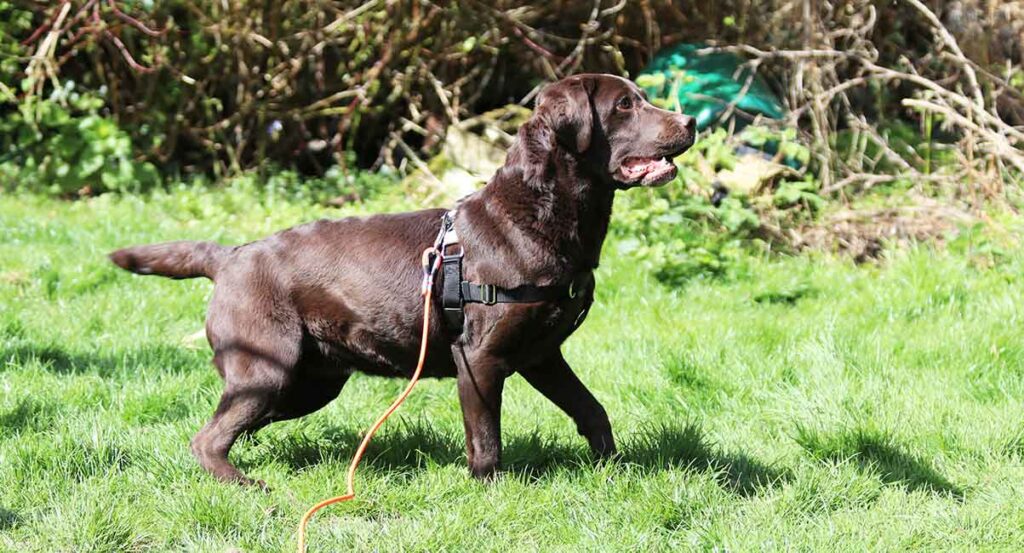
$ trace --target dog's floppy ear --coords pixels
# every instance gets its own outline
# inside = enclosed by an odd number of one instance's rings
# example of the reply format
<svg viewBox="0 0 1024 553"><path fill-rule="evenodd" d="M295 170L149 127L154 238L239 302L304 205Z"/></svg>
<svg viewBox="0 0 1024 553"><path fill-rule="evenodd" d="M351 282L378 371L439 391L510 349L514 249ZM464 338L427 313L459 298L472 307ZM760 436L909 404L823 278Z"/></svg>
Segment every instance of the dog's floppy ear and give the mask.
<svg viewBox="0 0 1024 553"><path fill-rule="evenodd" d="M591 99L593 81L582 77L574 77L548 85L541 93L537 102L536 112L549 127L555 132L558 142L563 146L578 154L585 152L590 146L593 129L593 121Z"/></svg>

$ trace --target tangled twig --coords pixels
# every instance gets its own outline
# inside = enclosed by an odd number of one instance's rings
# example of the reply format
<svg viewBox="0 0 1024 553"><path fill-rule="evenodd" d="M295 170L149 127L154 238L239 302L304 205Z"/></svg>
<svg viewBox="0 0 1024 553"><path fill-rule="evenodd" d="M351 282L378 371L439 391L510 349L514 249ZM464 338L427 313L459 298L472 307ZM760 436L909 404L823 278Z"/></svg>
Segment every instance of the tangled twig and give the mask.
<svg viewBox="0 0 1024 553"><path fill-rule="evenodd" d="M41 94L62 76L83 83L83 75L108 86L108 107L128 128L157 130L148 156L202 169L231 170L273 160L322 168L354 149L366 165L416 166L435 152L448 126L501 102L530 103L545 82L582 70L635 75L661 47L680 41L710 43L702 52L729 51L747 59L746 91L755 73L766 76L790 108L785 124L800 129L825 193L848 194L899 178L939 185L967 178L1002 182L1023 172L1024 129L1005 120L997 104L1009 102L1024 111L1024 92L1011 85L1019 60L1007 70L971 54L974 50L923 0L880 3L869 0L775 0L684 3L661 0L516 1L416 2L283 0L279 2L155 2L145 10L117 0L37 1L36 25L20 43L32 48L25 72L33 84L28 94ZM893 120L912 125L935 120L962 153L962 164L939 171L929 162L933 136L919 149L894 141L885 128ZM737 109L734 101L726 103L727 113Z"/></svg>

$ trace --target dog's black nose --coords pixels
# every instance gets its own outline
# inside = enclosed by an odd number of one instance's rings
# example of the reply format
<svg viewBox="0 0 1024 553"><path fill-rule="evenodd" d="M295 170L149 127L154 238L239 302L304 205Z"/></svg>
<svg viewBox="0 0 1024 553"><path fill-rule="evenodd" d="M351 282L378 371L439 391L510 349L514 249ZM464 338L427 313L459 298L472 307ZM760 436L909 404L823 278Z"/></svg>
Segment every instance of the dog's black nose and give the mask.
<svg viewBox="0 0 1024 553"><path fill-rule="evenodd" d="M694 117L689 116L680 114L680 116L682 119L682 124L687 133L691 138L695 136L696 132L696 121Z"/></svg>
<svg viewBox="0 0 1024 553"><path fill-rule="evenodd" d="M695 142L696 136L696 120L694 117L679 113L674 115L676 123L681 130L678 136L682 140L684 148L689 148Z"/></svg>

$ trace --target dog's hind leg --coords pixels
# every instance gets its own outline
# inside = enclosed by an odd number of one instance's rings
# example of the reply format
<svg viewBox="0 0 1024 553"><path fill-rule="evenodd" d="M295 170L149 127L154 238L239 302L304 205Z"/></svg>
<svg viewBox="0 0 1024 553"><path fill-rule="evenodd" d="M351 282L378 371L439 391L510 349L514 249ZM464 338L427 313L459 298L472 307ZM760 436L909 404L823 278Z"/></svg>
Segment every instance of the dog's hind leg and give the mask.
<svg viewBox="0 0 1024 553"><path fill-rule="evenodd" d="M290 384L282 390L273 406L264 419L259 422L259 428L267 424L301 417L321 409L336 398L351 374L351 370L321 356L304 354L297 366Z"/></svg>
<svg viewBox="0 0 1024 553"><path fill-rule="evenodd" d="M273 401L272 391L230 387L225 389L213 417L192 440L191 445L192 452L202 467L220 480L237 482L243 484L253 484L257 482L245 476L228 460L228 453L240 434L256 426L263 417Z"/></svg>
<svg viewBox="0 0 1024 553"><path fill-rule="evenodd" d="M228 459L228 453L235 442L243 432L255 430L264 425L280 400L282 392L290 383L295 360L277 358L242 347L232 347L216 353L215 360L225 377L225 387L213 417L197 434L192 441L191 448L200 465L219 480L251 484L258 483L240 472Z"/></svg>

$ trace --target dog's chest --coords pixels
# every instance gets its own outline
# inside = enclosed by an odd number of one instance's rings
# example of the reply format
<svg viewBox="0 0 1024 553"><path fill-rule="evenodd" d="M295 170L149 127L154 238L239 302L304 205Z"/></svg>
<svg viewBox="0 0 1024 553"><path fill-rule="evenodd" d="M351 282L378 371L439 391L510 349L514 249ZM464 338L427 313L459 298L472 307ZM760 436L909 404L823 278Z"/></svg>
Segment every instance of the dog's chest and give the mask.
<svg viewBox="0 0 1024 553"><path fill-rule="evenodd" d="M581 325L591 305L593 296L592 289L576 298L553 302L543 302L535 304L466 305L466 340L470 343L506 357L522 362L545 356L558 347Z"/></svg>

